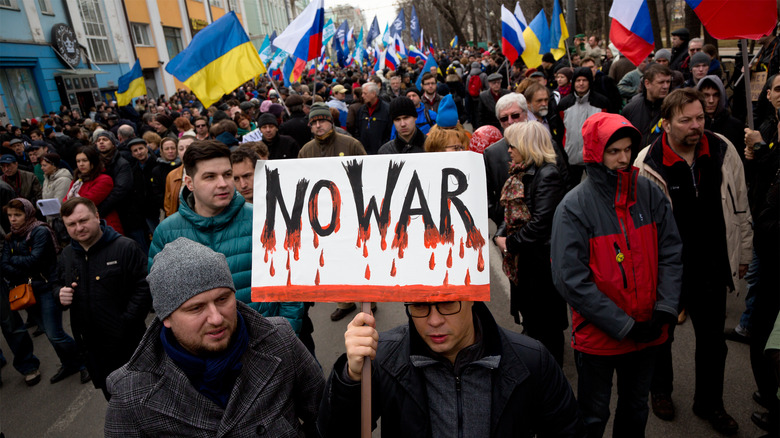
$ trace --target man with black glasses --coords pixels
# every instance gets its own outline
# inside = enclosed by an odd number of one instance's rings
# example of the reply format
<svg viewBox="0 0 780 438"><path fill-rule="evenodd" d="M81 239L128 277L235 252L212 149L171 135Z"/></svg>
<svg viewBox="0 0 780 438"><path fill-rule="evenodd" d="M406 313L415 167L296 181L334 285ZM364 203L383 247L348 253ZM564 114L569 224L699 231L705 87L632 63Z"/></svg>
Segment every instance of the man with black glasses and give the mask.
<svg viewBox="0 0 780 438"><path fill-rule="evenodd" d="M345 336L346 353L337 360L327 384L319 415L319 428L324 437L359 436L360 390L361 373L365 357L372 358L372 428L381 416L383 436L480 436L487 437L540 435L562 437L584 436L584 427L579 416L571 387L550 353L538 341L500 328L483 302L405 303L409 323L380 334L376 331L374 316L359 312L348 326Z"/></svg>
<svg viewBox="0 0 780 438"><path fill-rule="evenodd" d="M195 117L194 121L194 125L196 136L198 140L206 140L210 139L209 129L207 117L200 116L199 117Z"/></svg>

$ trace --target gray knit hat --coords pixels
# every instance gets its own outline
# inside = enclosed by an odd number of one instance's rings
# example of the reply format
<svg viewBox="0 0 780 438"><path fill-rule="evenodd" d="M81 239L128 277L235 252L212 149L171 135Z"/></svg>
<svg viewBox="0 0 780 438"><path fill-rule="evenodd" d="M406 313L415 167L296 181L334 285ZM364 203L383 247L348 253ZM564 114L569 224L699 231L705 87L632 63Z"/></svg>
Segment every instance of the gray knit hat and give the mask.
<svg viewBox="0 0 780 438"><path fill-rule="evenodd" d="M181 237L166 245L154 258L152 267L147 277L153 300L153 307L159 319L164 320L185 302L198 294L217 288L229 288L235 292L235 286L225 256L201 244L186 238Z"/></svg>

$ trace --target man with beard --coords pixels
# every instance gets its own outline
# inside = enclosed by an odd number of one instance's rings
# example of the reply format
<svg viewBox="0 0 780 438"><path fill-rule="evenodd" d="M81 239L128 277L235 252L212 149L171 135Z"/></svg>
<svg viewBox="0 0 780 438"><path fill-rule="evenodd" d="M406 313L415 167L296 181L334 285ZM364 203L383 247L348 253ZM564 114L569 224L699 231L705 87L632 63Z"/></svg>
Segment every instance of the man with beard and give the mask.
<svg viewBox="0 0 780 438"><path fill-rule="evenodd" d="M110 376L107 383L111 399L106 412L105 437L152 436L244 436L257 435L318 437L315 424L324 384L323 376L316 362L297 338L287 322L280 318L266 318L236 300L236 288L225 256L187 238L179 238L166 246L157 256L148 276L156 316L130 361Z"/></svg>
<svg viewBox="0 0 780 438"><path fill-rule="evenodd" d="M683 244L682 260L683 272L680 304L690 315L696 337L695 360L696 377L693 410L694 414L710 422L717 432L728 435L738 432L738 423L724 410L723 387L727 349L724 333L727 291L734 289L736 281L744 276L752 257L752 232L743 165L734 147L725 137L705 130L705 104L701 93L690 88L675 90L665 98L661 108L663 134L638 154L635 164L641 174L659 185L671 202L674 216ZM674 418L675 411L671 396L673 386L671 344L669 340L660 346L651 388L653 412L660 418L667 421Z"/></svg>

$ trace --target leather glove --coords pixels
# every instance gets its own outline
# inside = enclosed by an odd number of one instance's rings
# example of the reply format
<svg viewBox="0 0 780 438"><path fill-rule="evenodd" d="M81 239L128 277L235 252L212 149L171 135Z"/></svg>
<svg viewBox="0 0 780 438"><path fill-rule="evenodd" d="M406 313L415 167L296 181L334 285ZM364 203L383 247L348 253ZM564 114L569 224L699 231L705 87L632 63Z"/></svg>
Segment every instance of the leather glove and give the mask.
<svg viewBox="0 0 780 438"><path fill-rule="evenodd" d="M646 321L642 322L636 321L634 325L627 335L628 338L640 343L648 343L658 338L661 334L661 329L653 326L652 321Z"/></svg>

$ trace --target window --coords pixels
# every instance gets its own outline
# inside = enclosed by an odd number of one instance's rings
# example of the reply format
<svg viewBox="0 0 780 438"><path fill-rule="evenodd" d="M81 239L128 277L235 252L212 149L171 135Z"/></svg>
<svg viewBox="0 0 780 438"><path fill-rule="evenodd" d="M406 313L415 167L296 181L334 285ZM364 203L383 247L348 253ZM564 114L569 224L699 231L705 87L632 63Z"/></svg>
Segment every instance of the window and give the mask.
<svg viewBox="0 0 780 438"><path fill-rule="evenodd" d="M152 46L151 40L149 34L149 25L142 23L131 23L131 27L133 39L134 44L138 46Z"/></svg>
<svg viewBox="0 0 780 438"><path fill-rule="evenodd" d="M90 58L94 62L100 62L107 63L113 60L111 46L109 42L107 29L103 17L103 13L100 7L99 0L79 0L78 5L86 36L88 41Z"/></svg>
<svg viewBox="0 0 780 438"><path fill-rule="evenodd" d="M42 14L50 15L54 15L54 13L51 5L50 0L38 0L39 8Z"/></svg>
<svg viewBox="0 0 780 438"><path fill-rule="evenodd" d="M170 59L172 59L181 52L183 48L180 29L176 28L168 27L163 27L164 35L169 56Z"/></svg>
<svg viewBox="0 0 780 438"><path fill-rule="evenodd" d="M21 119L39 117L43 112L41 102L37 92L37 87L30 69L20 68L11 68L7 69L0 69L0 86L2 87L8 107L10 119L16 123L21 123Z"/></svg>
<svg viewBox="0 0 780 438"><path fill-rule="evenodd" d="M17 0L0 0L0 8L14 9L18 10Z"/></svg>
<svg viewBox="0 0 780 438"><path fill-rule="evenodd" d="M222 0L209 0L209 5L217 7L222 8Z"/></svg>
<svg viewBox="0 0 780 438"><path fill-rule="evenodd" d="M238 6L237 1L235 0L228 0L228 7L230 11L240 12Z"/></svg>

